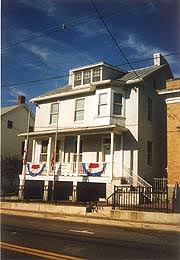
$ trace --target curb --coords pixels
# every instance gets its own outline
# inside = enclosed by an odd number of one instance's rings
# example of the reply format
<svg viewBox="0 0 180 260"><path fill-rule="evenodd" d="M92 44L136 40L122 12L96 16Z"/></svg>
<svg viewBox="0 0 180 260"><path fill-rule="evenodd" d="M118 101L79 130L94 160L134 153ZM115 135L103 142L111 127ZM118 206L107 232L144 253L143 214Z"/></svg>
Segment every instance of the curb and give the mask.
<svg viewBox="0 0 180 260"><path fill-rule="evenodd" d="M131 228L136 228L166 231L171 231L180 232L180 227L179 225L167 224L144 222L120 220L111 219L108 217L99 217L91 216L85 215L87 216L81 216L73 215L48 213L40 211L38 212L32 211L28 211L9 209L5 209L1 208L1 214L5 214L12 215L28 217L41 218L46 219L57 220L73 222L78 222L92 224L105 225L122 227Z"/></svg>

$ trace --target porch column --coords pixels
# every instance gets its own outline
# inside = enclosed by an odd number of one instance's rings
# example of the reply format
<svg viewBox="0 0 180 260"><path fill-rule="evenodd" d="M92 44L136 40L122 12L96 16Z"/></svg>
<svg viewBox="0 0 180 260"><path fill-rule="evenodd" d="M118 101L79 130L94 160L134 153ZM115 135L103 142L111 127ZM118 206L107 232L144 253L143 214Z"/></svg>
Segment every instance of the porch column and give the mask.
<svg viewBox="0 0 180 260"><path fill-rule="evenodd" d="M80 135L77 135L77 150L76 165L76 176L78 176L79 167L79 163L80 151Z"/></svg>
<svg viewBox="0 0 180 260"><path fill-rule="evenodd" d="M50 166L51 162L51 149L52 141L52 137L49 137L48 147L47 152L47 174L48 176L51 170L51 164ZM55 154L54 156L56 156Z"/></svg>
<svg viewBox="0 0 180 260"><path fill-rule="evenodd" d="M124 177L124 152L123 148L124 144L124 136L122 135L120 136L121 140L121 144L120 142L121 147L120 156L120 176L123 177Z"/></svg>
<svg viewBox="0 0 180 260"><path fill-rule="evenodd" d="M27 152L28 146L27 148L28 142L27 138L26 140L25 138L24 146L23 161L22 174L22 178L20 179L19 188L18 196L19 200L23 200L24 198L24 189L25 183L26 173L27 157Z"/></svg>
<svg viewBox="0 0 180 260"><path fill-rule="evenodd" d="M113 173L113 169L114 155L114 132L111 132L111 140L110 155L110 167L111 179L112 181Z"/></svg>
<svg viewBox="0 0 180 260"><path fill-rule="evenodd" d="M50 181L46 180L44 182L44 188L43 197L43 201L48 201L48 190L49 182Z"/></svg>
<svg viewBox="0 0 180 260"><path fill-rule="evenodd" d="M77 183L75 180L73 183L73 188L72 197L72 201L75 202L77 201Z"/></svg>
<svg viewBox="0 0 180 260"><path fill-rule="evenodd" d="M35 159L35 153L36 145L36 141L37 140L33 139L32 150L32 163L34 163Z"/></svg>

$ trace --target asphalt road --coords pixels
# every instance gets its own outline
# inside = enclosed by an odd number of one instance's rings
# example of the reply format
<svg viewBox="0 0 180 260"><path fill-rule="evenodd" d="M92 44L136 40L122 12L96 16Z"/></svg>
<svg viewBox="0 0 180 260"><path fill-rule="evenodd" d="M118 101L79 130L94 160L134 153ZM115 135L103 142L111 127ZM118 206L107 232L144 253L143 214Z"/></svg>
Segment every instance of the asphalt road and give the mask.
<svg viewBox="0 0 180 260"><path fill-rule="evenodd" d="M174 259L180 259L180 233L176 232L166 232L151 230L128 228L116 227L90 224L52 220L25 217L6 215L2 215L1 222L1 234L2 260L19 259L66 259L77 260L86 259L98 260L135 259Z"/></svg>

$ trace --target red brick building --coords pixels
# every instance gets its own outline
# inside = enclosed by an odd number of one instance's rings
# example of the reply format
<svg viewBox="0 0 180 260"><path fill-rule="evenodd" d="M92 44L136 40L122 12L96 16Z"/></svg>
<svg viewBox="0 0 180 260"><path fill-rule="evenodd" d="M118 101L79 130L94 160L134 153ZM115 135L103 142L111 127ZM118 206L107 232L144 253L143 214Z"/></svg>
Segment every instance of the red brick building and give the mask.
<svg viewBox="0 0 180 260"><path fill-rule="evenodd" d="M173 80L168 80L166 83L166 89L160 91L159 94L164 96L165 98L166 103L167 107L167 163L168 183L169 191L172 191L176 182L180 183L180 79L171 79Z"/></svg>

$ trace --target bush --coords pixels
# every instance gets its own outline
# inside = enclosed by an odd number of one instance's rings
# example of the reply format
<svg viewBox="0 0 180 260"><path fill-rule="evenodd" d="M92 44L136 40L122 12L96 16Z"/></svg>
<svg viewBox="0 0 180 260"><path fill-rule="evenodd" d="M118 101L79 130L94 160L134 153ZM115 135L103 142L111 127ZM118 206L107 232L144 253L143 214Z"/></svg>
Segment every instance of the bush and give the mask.
<svg viewBox="0 0 180 260"><path fill-rule="evenodd" d="M21 173L22 169L22 159L17 157L12 157L8 156L4 158L1 158L1 194L3 195L7 195L11 193L16 194L17 194L18 190L19 182L19 174Z"/></svg>

